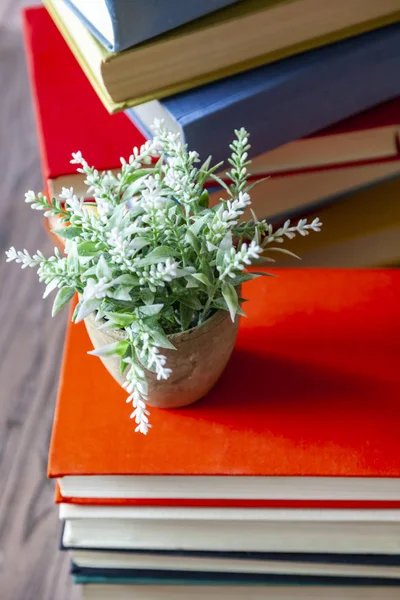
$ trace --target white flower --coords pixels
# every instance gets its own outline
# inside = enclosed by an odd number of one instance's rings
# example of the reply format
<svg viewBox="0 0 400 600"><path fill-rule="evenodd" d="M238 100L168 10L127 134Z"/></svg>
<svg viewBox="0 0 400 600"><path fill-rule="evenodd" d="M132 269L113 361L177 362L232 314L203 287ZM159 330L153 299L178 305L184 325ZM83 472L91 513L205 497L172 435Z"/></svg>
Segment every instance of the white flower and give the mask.
<svg viewBox="0 0 400 600"><path fill-rule="evenodd" d="M248 265L252 264L252 259L257 259L261 253L262 249L255 240L252 240L250 244L243 243L240 249L237 252L233 246L225 257L225 265L218 267L222 279L228 276L233 278Z"/></svg>
<svg viewBox="0 0 400 600"><path fill-rule="evenodd" d="M41 264L45 259L43 255L40 251L32 256L29 253L25 248L23 251L16 251L15 247L11 246L10 249L5 252L7 257L6 263L7 262L15 261L17 264L21 264L21 268L24 269L28 267L35 267Z"/></svg>
<svg viewBox="0 0 400 600"><path fill-rule="evenodd" d="M82 156L81 150L74 153L72 153L72 158L70 161L71 164L82 164L85 162Z"/></svg>
<svg viewBox="0 0 400 600"><path fill-rule="evenodd" d="M163 119L155 118L153 124L151 128L153 131L155 135L159 135L164 125L164 121Z"/></svg>
<svg viewBox="0 0 400 600"><path fill-rule="evenodd" d="M251 203L251 199L249 194L246 192L239 192L237 203L238 208L244 208L248 207Z"/></svg>
<svg viewBox="0 0 400 600"><path fill-rule="evenodd" d="M85 288L83 292L83 300L86 301L96 298L97 299L102 299L108 296L109 292L108 293L109 288L113 286L112 282L107 281L107 278L103 277L96 282L95 278L90 278L87 280Z"/></svg>
<svg viewBox="0 0 400 600"><path fill-rule="evenodd" d="M34 191L30 190L29 191L25 193L25 202L29 203L35 201L36 197L36 195Z"/></svg>
<svg viewBox="0 0 400 600"><path fill-rule="evenodd" d="M7 258L6 262L10 262L18 259L18 254L15 248L15 247L11 246L10 249L5 252L7 257Z"/></svg>
<svg viewBox="0 0 400 600"><path fill-rule="evenodd" d="M145 188L141 192L141 197L137 200L137 204L143 208L148 211L161 208L165 205L166 201L165 194L166 196L166 191L161 188L160 181L153 177L151 175L145 179L144 184Z"/></svg>

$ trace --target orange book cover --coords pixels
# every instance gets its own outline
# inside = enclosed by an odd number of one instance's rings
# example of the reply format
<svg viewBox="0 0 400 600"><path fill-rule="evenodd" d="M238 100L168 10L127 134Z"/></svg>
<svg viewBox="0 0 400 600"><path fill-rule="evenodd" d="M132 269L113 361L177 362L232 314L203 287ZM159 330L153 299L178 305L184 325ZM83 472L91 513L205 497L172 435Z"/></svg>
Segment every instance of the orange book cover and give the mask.
<svg viewBox="0 0 400 600"><path fill-rule="evenodd" d="M147 436L135 434L124 392L111 377L98 359L87 354L91 347L84 324L70 326L66 344L64 362L49 455L49 476L82 475L200 475L390 477L400 477L399 425L400 421L399 314L400 272L393 270L296 270L275 271L277 279L261 278L245 284L243 296L249 301L244 305L249 318L242 318L236 346L222 378L207 397L190 407L174 410L151 409L153 428Z"/></svg>

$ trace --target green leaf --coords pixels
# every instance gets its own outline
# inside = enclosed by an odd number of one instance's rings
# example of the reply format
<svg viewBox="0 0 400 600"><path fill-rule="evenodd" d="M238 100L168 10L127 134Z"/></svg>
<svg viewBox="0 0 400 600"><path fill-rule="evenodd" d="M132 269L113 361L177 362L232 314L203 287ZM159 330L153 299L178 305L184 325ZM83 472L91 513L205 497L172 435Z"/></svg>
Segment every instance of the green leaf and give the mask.
<svg viewBox="0 0 400 600"><path fill-rule="evenodd" d="M147 317L154 316L158 314L162 309L164 305L162 304L154 304L150 305L146 305L141 307L139 307L139 312L143 315Z"/></svg>
<svg viewBox="0 0 400 600"><path fill-rule="evenodd" d="M246 191L249 192L255 187L261 183L262 183L268 180L272 176L268 176L263 178L262 178L254 181L246 187Z"/></svg>
<svg viewBox="0 0 400 600"><path fill-rule="evenodd" d="M163 333L158 330L154 329L151 330L151 335L155 344L160 347L163 348L175 350L176 349L173 345Z"/></svg>
<svg viewBox="0 0 400 600"><path fill-rule="evenodd" d="M194 312L192 308L189 307L182 302L180 304L180 315L181 327L182 331L186 331L190 326L193 316Z"/></svg>
<svg viewBox="0 0 400 600"><path fill-rule="evenodd" d="M192 289L199 288L199 285L196 280L195 281L191 275L190 275L186 277L187 285L186 284L186 289Z"/></svg>
<svg viewBox="0 0 400 600"><path fill-rule="evenodd" d="M195 310L200 310L204 307L203 306L198 297L193 294L189 295L188 295L180 297L180 303L187 307L192 309Z"/></svg>
<svg viewBox="0 0 400 600"><path fill-rule="evenodd" d="M76 305L71 318L72 322L75 322L77 315L79 311L80 307L82 303L83 302L80 302Z"/></svg>
<svg viewBox="0 0 400 600"><path fill-rule="evenodd" d="M212 212L207 210L206 214L205 214L201 216L196 218L193 224L189 227L188 231L191 231L194 235L198 235L198 234L209 219L210 215Z"/></svg>
<svg viewBox="0 0 400 600"><path fill-rule="evenodd" d="M43 298L46 298L53 290L57 288L59 283L60 283L60 279L56 277L54 277L47 285L45 291L43 295Z"/></svg>
<svg viewBox="0 0 400 600"><path fill-rule="evenodd" d="M235 288L243 283L259 277L262 273L250 272L245 272L237 275L230 282Z"/></svg>
<svg viewBox="0 0 400 600"><path fill-rule="evenodd" d="M300 257L294 253L284 248L271 247L271 248L266 247L266 248L263 249L263 252L276 252L288 255L288 256L293 257L299 260L301 260L301 257Z"/></svg>
<svg viewBox="0 0 400 600"><path fill-rule="evenodd" d="M154 168L153 167L146 168L138 169L129 174L129 175L126 179L126 183L130 184L136 181L146 175L154 172Z"/></svg>
<svg viewBox="0 0 400 600"><path fill-rule="evenodd" d="M121 358L119 368L119 372L121 376L123 375L126 370L128 366L128 363L124 362L123 358L126 356L124 354Z"/></svg>
<svg viewBox="0 0 400 600"><path fill-rule="evenodd" d="M139 169L133 173L126 179L129 183L122 196L121 201L122 203L132 198L139 190L142 186L144 182L140 181L143 177L152 172L153 172L153 169Z"/></svg>
<svg viewBox="0 0 400 600"><path fill-rule="evenodd" d="M232 196L232 192L229 187L224 181L214 174L211 174L210 177L214 180L222 187L227 191L230 196Z"/></svg>
<svg viewBox="0 0 400 600"><path fill-rule="evenodd" d="M279 277L275 274L269 273L265 271L255 272L255 271L251 273L253 273L259 276L275 277L275 278Z"/></svg>
<svg viewBox="0 0 400 600"><path fill-rule="evenodd" d="M82 229L79 227L68 226L68 227L61 228L57 229L53 229L50 231L56 235L62 238L67 239L74 239L75 237L79 237L82 233Z"/></svg>
<svg viewBox="0 0 400 600"><path fill-rule="evenodd" d="M133 275L128 274L124 274L119 276L113 280L113 285L119 285L132 286L138 283L139 279L138 277Z"/></svg>
<svg viewBox="0 0 400 600"><path fill-rule="evenodd" d="M106 261L106 260L103 255L101 255L97 263L96 268L96 275L98 279L105 277L108 280L110 280L112 276L112 272Z"/></svg>
<svg viewBox="0 0 400 600"><path fill-rule="evenodd" d="M209 194L207 190L203 190L202 194L200 196L198 203L200 207L204 208L208 208L209 206Z"/></svg>
<svg viewBox="0 0 400 600"><path fill-rule="evenodd" d="M142 236L136 236L130 243L130 248L132 249L139 250L146 246L150 245L150 241L146 238Z"/></svg>
<svg viewBox="0 0 400 600"><path fill-rule="evenodd" d="M241 316L247 317L247 315L243 310L240 305L241 304L239 304L236 310L236 313L240 315Z"/></svg>
<svg viewBox="0 0 400 600"><path fill-rule="evenodd" d="M99 251L97 248L97 246L96 242L88 241L84 241L77 246L77 251L79 256L82 257L92 256L96 255Z"/></svg>
<svg viewBox="0 0 400 600"><path fill-rule="evenodd" d="M221 288L222 294L230 313L231 319L234 323L236 313L238 306L238 297L235 288L229 283L224 281Z"/></svg>
<svg viewBox="0 0 400 600"><path fill-rule="evenodd" d="M78 311L75 318L75 323L78 323L84 319L99 307L101 303L101 299L93 298L92 299L83 301L80 303Z"/></svg>
<svg viewBox="0 0 400 600"><path fill-rule="evenodd" d="M216 257L216 266L222 266L224 262L224 258L227 253L229 252L232 247L232 235L229 231L220 242Z"/></svg>
<svg viewBox="0 0 400 600"><path fill-rule="evenodd" d="M132 324L136 319L135 315L124 313L106 312L104 316L114 324L121 328L124 328Z"/></svg>
<svg viewBox="0 0 400 600"><path fill-rule="evenodd" d="M150 252L143 258L136 261L135 266L147 266L161 262L168 258L176 256L176 251L168 246L159 246Z"/></svg>
<svg viewBox="0 0 400 600"><path fill-rule="evenodd" d="M93 350L87 353L94 356L104 357L113 356L123 356L129 348L129 341L125 340L121 340L123 341L114 342L100 348Z"/></svg>
<svg viewBox="0 0 400 600"><path fill-rule="evenodd" d="M254 275L259 276L277 277L278 277L277 275L269 273L265 271L255 272L257 271L254 271L250 272Z"/></svg>
<svg viewBox="0 0 400 600"><path fill-rule="evenodd" d="M54 316L71 300L75 293L75 289L71 287L62 287L58 292L55 298L52 309L52 316Z"/></svg>
<svg viewBox="0 0 400 600"><path fill-rule="evenodd" d="M210 264L207 260L202 260L201 265L202 272L204 273L208 280L211 284L214 284L215 278L213 270Z"/></svg>
<svg viewBox="0 0 400 600"><path fill-rule="evenodd" d="M144 304L149 305L153 304L155 295L148 289L143 289L141 292L140 297L144 303Z"/></svg>
<svg viewBox="0 0 400 600"><path fill-rule="evenodd" d="M211 282L208 279L205 274L201 273L195 273L191 276L195 279L200 282L208 288L212 287L211 286Z"/></svg>
<svg viewBox="0 0 400 600"><path fill-rule="evenodd" d="M268 265L270 266L270 264L276 262L274 259L264 256L260 256L259 258L254 260L252 264L260 266L269 264Z"/></svg>
<svg viewBox="0 0 400 600"><path fill-rule="evenodd" d="M131 297L130 292L132 288L130 287L132 286L124 286L120 285L116 290L112 292L112 298L116 300L125 301L131 301Z"/></svg>
<svg viewBox="0 0 400 600"><path fill-rule="evenodd" d="M201 244L196 235L189 229L186 233L186 239L191 245L194 249L197 254L199 254L201 249Z"/></svg>

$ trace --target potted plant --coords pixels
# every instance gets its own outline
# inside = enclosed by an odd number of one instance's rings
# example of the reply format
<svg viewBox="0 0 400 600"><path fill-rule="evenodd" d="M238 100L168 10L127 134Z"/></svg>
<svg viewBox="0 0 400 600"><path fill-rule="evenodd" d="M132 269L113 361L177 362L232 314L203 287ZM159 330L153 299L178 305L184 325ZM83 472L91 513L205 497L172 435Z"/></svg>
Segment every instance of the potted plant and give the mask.
<svg viewBox="0 0 400 600"><path fill-rule="evenodd" d="M33 209L43 210L46 217L58 217L64 225L54 232L65 239L65 255L56 248L53 256L47 258L39 251L31 256L27 250L17 252L13 246L7 252L7 260L20 263L22 267L37 267L39 279L46 284L45 297L57 288L53 309L53 316L78 293L79 301L71 319L76 322L84 320L95 349L91 353L100 357L113 376L126 389L137 431L146 434L150 428L147 405L177 407L196 401L212 387L224 369L234 345L240 317L243 313L240 287L243 282L268 273L247 272L246 268L254 262L274 261L264 256L269 252L289 252L279 247L285 239L320 231L321 221L302 219L294 226L288 221L275 231L265 220L243 220L243 213L251 204L248 176L248 134L243 128L235 132L226 184L214 173L222 165L210 166L210 157L199 167L199 155L183 146L178 134L166 131L161 123L156 123L155 136L139 149L135 148L128 161L121 159L122 167L118 176L89 167L80 152L75 153L71 162L79 165L78 171L84 174L94 200L88 204L74 194L72 189L64 189L59 199L48 200L43 194L26 193L26 200ZM210 207L206 181L215 180L227 195L216 206Z"/></svg>

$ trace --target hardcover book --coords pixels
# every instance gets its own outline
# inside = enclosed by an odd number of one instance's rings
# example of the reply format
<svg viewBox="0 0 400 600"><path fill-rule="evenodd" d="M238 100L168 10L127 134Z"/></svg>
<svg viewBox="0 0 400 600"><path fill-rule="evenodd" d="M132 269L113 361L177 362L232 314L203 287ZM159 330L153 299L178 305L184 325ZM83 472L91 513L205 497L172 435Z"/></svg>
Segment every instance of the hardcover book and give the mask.
<svg viewBox="0 0 400 600"><path fill-rule="evenodd" d="M24 19L25 42L33 94L43 174L49 194L54 197L60 194L63 187L73 186L78 196L84 196L86 192L82 177L70 163L71 153L80 149L90 164L99 170L120 168L120 156L128 157L134 146L143 143L144 137L124 114L109 115L103 107L70 51L44 8L33 8L25 10ZM287 150L285 159L285 146L257 158L251 167L253 172L267 174L275 169L280 170L307 164L312 169L320 160L333 161L342 160L345 156L350 160L395 159L397 155L396 134L396 123L400 122L399 100L394 100L344 122L317 137L293 142ZM289 179L270 180L270 190L266 192L266 216L284 212L290 209L308 205L389 176L397 171L395 162L368 166L355 165L350 169L322 172L314 179L309 175L300 182L294 176L291 185ZM55 103L52 91L55 85L60 92ZM324 155L321 144L326 150ZM338 137L343 140L335 142Z"/></svg>
<svg viewBox="0 0 400 600"><path fill-rule="evenodd" d="M134 574L140 571L155 570L162 573L179 570L181 574L188 572L249 573L315 575L360 577L385 577L400 578L400 557L396 555L374 555L289 553L197 552L141 550L137 551L69 548L69 553L75 566L84 572L88 569L111 573L118 570L120 575ZM61 550L68 550L64 545Z"/></svg>
<svg viewBox="0 0 400 600"><path fill-rule="evenodd" d="M232 132L239 124L251 132L252 155L256 156L321 129L382 102L400 96L400 82L397 76L400 66L400 23L268 65L160 100L153 100L130 109L126 112L145 135L149 135L149 128L155 118L163 118L169 129L181 133L185 142L204 158L211 153L216 162L226 159Z"/></svg>
<svg viewBox="0 0 400 600"><path fill-rule="evenodd" d="M397 399L400 376L397 366L399 330L398 300L400 275L396 270L288 270L275 270L278 279L262 278L246 284L243 291L248 317L242 319L236 346L225 373L215 388L200 402L181 410L152 410L153 431L144 438L134 435L124 391L108 374L99 360L87 355L91 345L83 324L73 325L69 330L49 456L49 476L58 478L63 496L94 498L257 500L269 499L381 501L397 501L400 495L397 421L400 409Z"/></svg>
<svg viewBox="0 0 400 600"><path fill-rule="evenodd" d="M82 595L84 600L107 600L111 598L115 600L131 600L133 595L137 600L152 600L156 597L166 600L187 600L190 596L190 600L204 600L204 598L217 598L221 600L243 600L244 596L248 600L275 600L309 600L314 597L320 600L369 600L398 600L399 588L377 585L361 586L347 585L333 586L313 585L297 586L289 585L253 586L237 585L231 586L209 585L192 585L188 586L176 585L132 586L114 583L91 583L82 586Z"/></svg>
<svg viewBox="0 0 400 600"><path fill-rule="evenodd" d="M99 41L103 45L111 52L118 52L157 36L178 26L238 1L236 0L174 0L173 4L160 0L135 0L134 2L125 0L64 0L79 17Z"/></svg>
<svg viewBox="0 0 400 600"><path fill-rule="evenodd" d="M70 9L62 0L45 0L45 4L56 23L106 107L112 112L156 98L163 97L261 65L395 22L400 19L398 0L336 0L334 4L329 0L243 0L142 44L121 53L111 54L105 50Z"/></svg>
<svg viewBox="0 0 400 600"><path fill-rule="evenodd" d="M396 97L336 123L315 133L288 143L273 149L254 158L251 167L252 174L271 174L314 169L318 167L354 165L361 162L394 157L399 155L400 143L400 97Z"/></svg>

